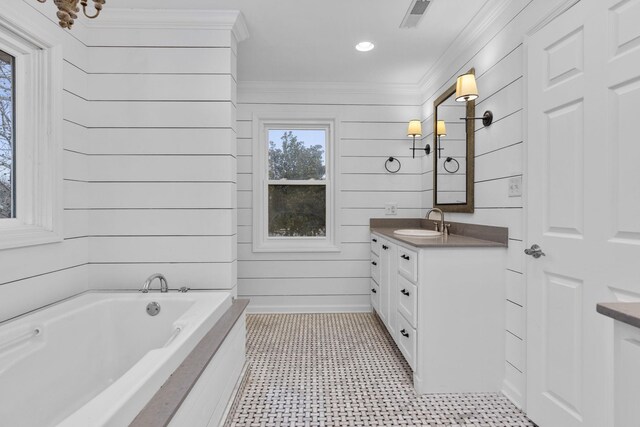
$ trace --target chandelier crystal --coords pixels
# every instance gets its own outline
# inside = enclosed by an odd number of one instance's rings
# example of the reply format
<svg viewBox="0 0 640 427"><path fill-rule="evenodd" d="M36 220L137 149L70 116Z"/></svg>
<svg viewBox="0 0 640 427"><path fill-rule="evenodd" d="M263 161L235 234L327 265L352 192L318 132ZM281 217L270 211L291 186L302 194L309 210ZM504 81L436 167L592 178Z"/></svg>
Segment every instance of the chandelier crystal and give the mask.
<svg viewBox="0 0 640 427"><path fill-rule="evenodd" d="M58 9L57 16L59 20L59 25L63 28L71 29L77 16L80 11L79 2L82 7L82 13L88 18L93 19L97 17L100 13L106 0L93 0L95 12L91 15L87 13L88 0L53 0ZM48 0L36 0L41 3L44 3Z"/></svg>

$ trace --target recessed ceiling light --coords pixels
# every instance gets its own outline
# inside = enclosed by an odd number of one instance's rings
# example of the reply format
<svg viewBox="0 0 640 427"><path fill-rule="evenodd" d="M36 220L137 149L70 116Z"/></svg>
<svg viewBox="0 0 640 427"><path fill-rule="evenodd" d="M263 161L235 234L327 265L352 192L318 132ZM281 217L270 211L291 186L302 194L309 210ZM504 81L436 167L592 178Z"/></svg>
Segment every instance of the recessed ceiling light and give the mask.
<svg viewBox="0 0 640 427"><path fill-rule="evenodd" d="M361 42L356 45L356 49L361 52L367 52L372 50L375 46L372 42L366 41L362 41L364 42Z"/></svg>

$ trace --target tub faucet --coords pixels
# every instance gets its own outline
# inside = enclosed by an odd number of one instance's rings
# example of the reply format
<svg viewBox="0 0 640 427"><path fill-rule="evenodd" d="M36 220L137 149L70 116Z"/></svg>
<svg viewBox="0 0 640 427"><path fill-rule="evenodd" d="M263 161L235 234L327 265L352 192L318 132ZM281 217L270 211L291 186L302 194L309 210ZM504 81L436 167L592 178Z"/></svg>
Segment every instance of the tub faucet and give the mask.
<svg viewBox="0 0 640 427"><path fill-rule="evenodd" d="M141 287L140 292L145 293L149 293L151 283L156 279L159 279L160 283L161 289L160 288L161 293L168 293L168 283L164 275L156 273L148 277L144 283L142 289Z"/></svg>
<svg viewBox="0 0 640 427"><path fill-rule="evenodd" d="M429 220L430 216L433 211L440 213L440 224L436 223L436 231L441 231L444 235L445 231L444 214L442 210L438 208L433 208L428 211L428 212L425 217L425 219Z"/></svg>

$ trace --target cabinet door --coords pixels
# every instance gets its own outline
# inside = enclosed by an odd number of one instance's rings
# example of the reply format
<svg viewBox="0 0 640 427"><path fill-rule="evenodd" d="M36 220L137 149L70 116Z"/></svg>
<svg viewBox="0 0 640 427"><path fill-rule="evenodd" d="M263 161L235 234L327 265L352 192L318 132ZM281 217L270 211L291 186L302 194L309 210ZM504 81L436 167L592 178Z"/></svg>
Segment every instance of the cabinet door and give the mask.
<svg viewBox="0 0 640 427"><path fill-rule="evenodd" d="M380 255L378 267L380 268L380 310L378 314L393 337L395 337L396 323L396 312L395 285L397 278L397 266L396 264L397 246L385 239L380 239Z"/></svg>

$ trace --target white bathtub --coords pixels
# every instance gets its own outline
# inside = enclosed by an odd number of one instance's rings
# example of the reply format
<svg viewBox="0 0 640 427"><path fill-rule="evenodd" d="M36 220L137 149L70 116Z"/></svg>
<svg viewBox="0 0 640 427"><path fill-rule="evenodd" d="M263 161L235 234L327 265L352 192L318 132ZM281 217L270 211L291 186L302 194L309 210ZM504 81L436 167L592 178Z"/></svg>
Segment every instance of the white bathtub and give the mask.
<svg viewBox="0 0 640 427"><path fill-rule="evenodd" d="M187 293L87 293L0 325L0 425L29 427L59 426L69 427L126 426L131 422L196 345L232 304L230 293L191 291ZM155 318L146 313L147 304L154 301L160 303L161 311Z"/></svg>

